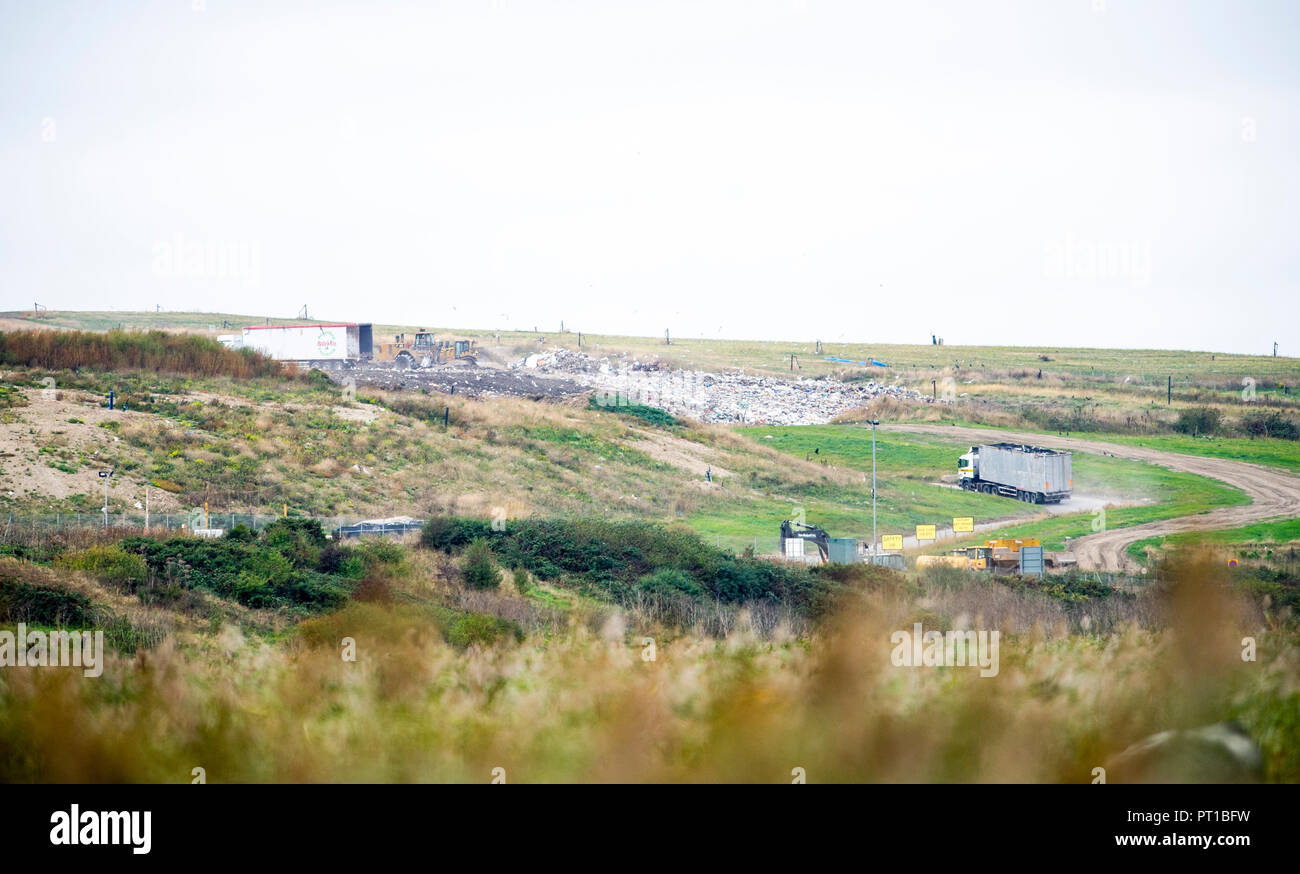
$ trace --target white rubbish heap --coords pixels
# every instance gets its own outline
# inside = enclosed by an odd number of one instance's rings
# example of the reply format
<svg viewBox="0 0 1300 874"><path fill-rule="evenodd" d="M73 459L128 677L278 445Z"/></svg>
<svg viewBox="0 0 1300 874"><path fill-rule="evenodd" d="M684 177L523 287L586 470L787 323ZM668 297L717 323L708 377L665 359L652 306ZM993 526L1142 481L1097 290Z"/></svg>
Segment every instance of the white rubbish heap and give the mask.
<svg viewBox="0 0 1300 874"><path fill-rule="evenodd" d="M849 383L826 377L811 379L788 379L731 371L722 373L660 369L659 362L595 359L585 353L555 348L545 353L535 353L514 365L549 373L562 373L575 382L596 390L596 400L603 404L642 404L663 409L673 414L712 423L740 423L785 425L824 424L883 395L912 400L930 400L917 391L870 381Z"/></svg>

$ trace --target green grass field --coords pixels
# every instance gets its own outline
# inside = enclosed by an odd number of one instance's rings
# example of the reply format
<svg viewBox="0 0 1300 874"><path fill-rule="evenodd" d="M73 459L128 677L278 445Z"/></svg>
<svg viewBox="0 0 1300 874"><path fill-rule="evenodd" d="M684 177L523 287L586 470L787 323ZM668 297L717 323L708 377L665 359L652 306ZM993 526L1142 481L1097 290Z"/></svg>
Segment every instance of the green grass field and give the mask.
<svg viewBox="0 0 1300 874"><path fill-rule="evenodd" d="M1277 467L1292 471L1300 471L1300 442L1267 438L1219 437L1197 437L1179 434L1134 435L1110 433L1078 433L1080 439L1092 440L1153 449L1190 455L1221 458ZM1005 429L976 422L956 422L957 425L1028 433L1051 434L1058 433L1037 429L1019 428Z"/></svg>
<svg viewBox="0 0 1300 874"><path fill-rule="evenodd" d="M1163 552L1175 547L1198 544L1237 550L1253 550L1276 549L1286 547L1293 549L1300 544L1300 519L1279 519L1231 529L1207 532L1191 532L1161 537L1146 538L1131 544L1127 551L1130 557L1139 562L1146 563L1148 559L1148 550Z"/></svg>
<svg viewBox="0 0 1300 874"><path fill-rule="evenodd" d="M945 528L954 516L972 516L979 521L1040 513L1042 508L1005 498L974 494L933 484L939 477L954 473L958 455L969 446L943 437L890 434L877 433L876 453L879 530L883 533L912 533L914 525L933 523ZM1107 508L1105 523L1110 527L1125 527L1247 502L1244 492L1210 479L1139 462L1084 453L1074 453L1075 493L1107 497L1115 502L1147 501L1140 506ZM811 458L864 473L868 481L864 496L865 530L870 531L871 429L848 425L790 427L748 427L736 429L749 438L801 459ZM1065 539L1091 533L1095 515L1088 512L1062 515L1006 527L980 536L1039 537L1049 549L1061 549ZM802 503L808 520L824 527L834 536L850 536L842 526L858 525L857 531L863 531L863 512L841 515L841 508L811 500ZM693 521L698 531L720 534L743 535L743 519L727 517ZM744 507L747 514L788 510L789 506L768 508Z"/></svg>

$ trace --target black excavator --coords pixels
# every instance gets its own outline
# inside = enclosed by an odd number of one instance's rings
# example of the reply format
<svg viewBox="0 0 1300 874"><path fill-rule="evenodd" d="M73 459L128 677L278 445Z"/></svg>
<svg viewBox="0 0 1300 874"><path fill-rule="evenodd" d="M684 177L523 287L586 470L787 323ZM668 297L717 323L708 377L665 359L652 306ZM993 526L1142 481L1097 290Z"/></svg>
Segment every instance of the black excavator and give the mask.
<svg viewBox="0 0 1300 874"><path fill-rule="evenodd" d="M817 547L822 565L829 561L829 536L827 532L819 527L795 521L786 520L782 522L780 531L782 551L784 553L785 547L784 541L788 539L796 539L813 542Z"/></svg>

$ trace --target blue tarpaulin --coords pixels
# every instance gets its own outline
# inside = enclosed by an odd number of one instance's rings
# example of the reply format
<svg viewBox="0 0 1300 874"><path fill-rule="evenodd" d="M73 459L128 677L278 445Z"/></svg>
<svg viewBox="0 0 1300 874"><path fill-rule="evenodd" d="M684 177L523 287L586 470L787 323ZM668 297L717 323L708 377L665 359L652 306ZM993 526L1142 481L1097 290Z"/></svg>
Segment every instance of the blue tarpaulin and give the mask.
<svg viewBox="0 0 1300 874"><path fill-rule="evenodd" d="M888 365L875 359L871 359L868 361L860 361L835 357L827 356L823 360L834 362L856 364L862 366L869 366L888 367Z"/></svg>

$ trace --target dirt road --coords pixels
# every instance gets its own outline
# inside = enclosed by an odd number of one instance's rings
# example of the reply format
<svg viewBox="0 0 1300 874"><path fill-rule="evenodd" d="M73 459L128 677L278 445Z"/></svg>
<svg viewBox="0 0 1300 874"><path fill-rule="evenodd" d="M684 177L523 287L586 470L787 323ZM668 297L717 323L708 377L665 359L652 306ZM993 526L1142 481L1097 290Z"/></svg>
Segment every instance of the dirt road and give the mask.
<svg viewBox="0 0 1300 874"><path fill-rule="evenodd" d="M1300 517L1300 477L1278 469L1240 461L1187 455L1160 450L1109 443L1097 440L966 427L935 425L882 425L880 430L951 437L962 448L981 443L1016 441L1049 448L1082 451L1141 461L1218 480L1243 490L1253 503L1129 527L1113 529L1073 540L1071 546L1081 568L1109 571L1133 569L1125 549L1134 542L1150 537L1190 531L1233 528L1276 517Z"/></svg>

